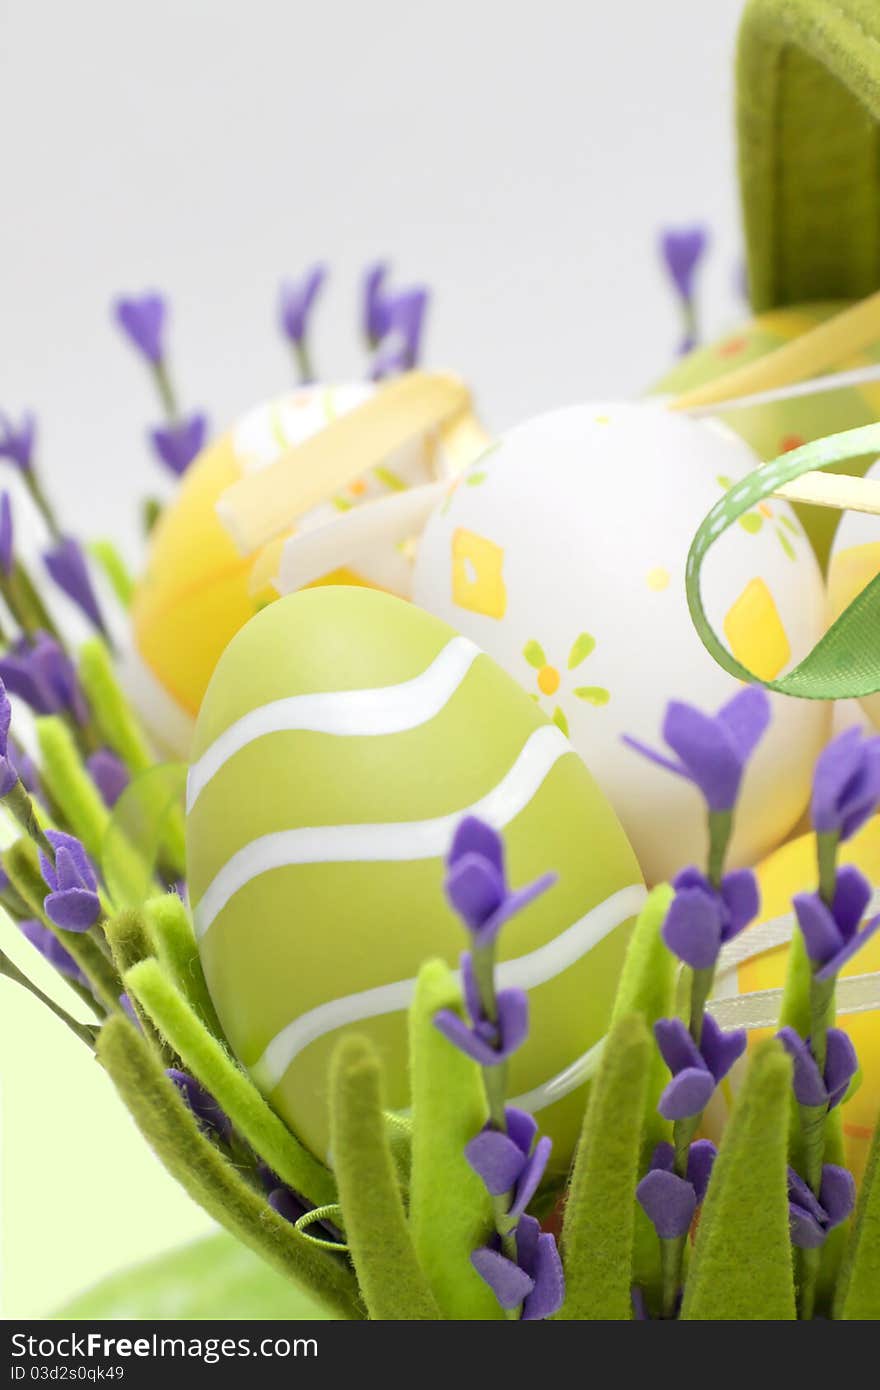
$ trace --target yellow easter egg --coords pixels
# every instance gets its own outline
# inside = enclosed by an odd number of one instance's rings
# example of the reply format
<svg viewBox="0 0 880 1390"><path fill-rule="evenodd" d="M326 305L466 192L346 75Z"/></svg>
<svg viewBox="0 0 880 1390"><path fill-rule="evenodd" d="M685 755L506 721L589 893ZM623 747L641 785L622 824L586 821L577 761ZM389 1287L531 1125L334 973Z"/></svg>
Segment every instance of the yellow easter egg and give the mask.
<svg viewBox="0 0 880 1390"><path fill-rule="evenodd" d="M161 744L184 758L190 745L193 723L217 660L232 637L274 593L251 593L251 574L265 552L243 557L219 519L215 507L226 490L240 479L275 462L290 447L304 441L334 419L370 399L378 388L367 383L335 386L305 386L289 392L248 412L233 427L205 448L186 473L176 498L162 514L151 536L145 573L136 592L132 608L133 652L129 667L129 684L145 720ZM433 440L424 438L406 447L297 520L297 530L305 531L362 504L430 480L433 475ZM372 586L403 594L408 589L411 560L401 548L379 548L356 570L333 570L316 582Z"/></svg>
<svg viewBox="0 0 880 1390"><path fill-rule="evenodd" d="M527 1043L510 1059L509 1096L531 1111L554 1140L553 1169L566 1172L583 1117L584 1088L568 1070L606 1031L632 920L646 896L635 856L610 806L569 742L489 657L442 622L401 599L367 589L338 586L299 592L265 608L234 637L219 661L199 714L188 784L187 843L188 883L206 981L229 1043L276 1109L317 1155L328 1152L327 1072L334 1047L347 1029L368 1035L382 1054L390 1107L408 1107L407 1012L421 963L437 955L456 966L468 937L444 895L444 860L462 816L473 813L503 832L509 881L519 887L552 870L556 883L505 926L499 939L499 983L528 990L531 1026Z"/></svg>

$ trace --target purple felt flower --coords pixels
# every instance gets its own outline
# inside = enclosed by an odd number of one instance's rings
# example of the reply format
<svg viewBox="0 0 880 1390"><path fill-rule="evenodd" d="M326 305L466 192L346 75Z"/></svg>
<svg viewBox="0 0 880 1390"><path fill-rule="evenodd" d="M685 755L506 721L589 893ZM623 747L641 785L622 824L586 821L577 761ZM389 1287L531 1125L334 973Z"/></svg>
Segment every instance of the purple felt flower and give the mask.
<svg viewBox="0 0 880 1390"><path fill-rule="evenodd" d="M467 926L477 949L492 944L504 924L553 884L556 875L546 874L527 887L513 892L507 886L504 863L504 847L502 837L489 825L469 815L458 824L447 859L445 890L451 905Z"/></svg>
<svg viewBox="0 0 880 1390"><path fill-rule="evenodd" d="M811 816L814 829L821 834L837 834L842 841L850 838L872 815L880 802L880 736L864 738L860 729L851 728L829 743L820 754L815 766L811 806Z"/></svg>
<svg viewBox="0 0 880 1390"><path fill-rule="evenodd" d="M2 679L0 679L0 798L7 796L18 780L18 773L12 760L11 751L9 747L9 736L11 721L11 705Z"/></svg>
<svg viewBox="0 0 880 1390"><path fill-rule="evenodd" d="M101 917L101 906L97 890L97 876L82 844L74 837L63 832L48 830L46 834L55 851L54 865L41 851L39 858L42 876L50 891L44 899L44 908L51 921L64 930L81 933L89 930Z"/></svg>
<svg viewBox="0 0 880 1390"><path fill-rule="evenodd" d="M86 761L88 771L106 806L112 808L128 785L130 780L128 770L120 759L111 750L103 748L90 755Z"/></svg>
<svg viewBox="0 0 880 1390"><path fill-rule="evenodd" d="M732 871L723 877L720 890L714 889L705 876L693 866L680 872L674 880L675 894L664 922L662 932L665 943L676 956L694 969L710 969L714 967L721 947L736 936L757 914L759 903L758 883L750 869Z"/></svg>
<svg viewBox="0 0 880 1390"><path fill-rule="evenodd" d="M652 1156L649 1171L639 1184L636 1191L637 1199L661 1239L677 1239L687 1234L698 1206L704 1198L716 1155L715 1147L709 1140L698 1140L689 1147L686 1177L674 1173L674 1150L672 1144L664 1143L657 1145Z"/></svg>
<svg viewBox="0 0 880 1390"><path fill-rule="evenodd" d="M119 995L118 1002L123 1012L129 1020L139 1032L143 1032L141 1021L138 1016L133 1003L128 993L124 992Z"/></svg>
<svg viewBox="0 0 880 1390"><path fill-rule="evenodd" d="M391 295L385 306L387 326L369 373L373 380L381 380L389 376L413 369L419 361L425 320L429 299L428 291L422 287Z"/></svg>
<svg viewBox="0 0 880 1390"><path fill-rule="evenodd" d="M175 476L182 476L202 449L207 436L208 422L204 414L196 412L181 420L151 429L149 436L157 456Z"/></svg>
<svg viewBox="0 0 880 1390"><path fill-rule="evenodd" d="M88 987L87 979L73 958L50 929L36 918L19 922L19 929L43 957L50 964L63 976L77 982L84 987Z"/></svg>
<svg viewBox="0 0 880 1390"><path fill-rule="evenodd" d="M390 269L386 263L376 262L368 267L363 278L363 329L365 338L371 347L375 348L388 331L387 299L383 289Z"/></svg>
<svg viewBox="0 0 880 1390"><path fill-rule="evenodd" d="M528 1034L528 1001L525 992L516 987L496 993L497 1019L493 1022L481 1016L477 998L477 1010L469 1008L473 1022L472 1028L452 1009L442 1009L435 1015L434 1022L439 1031L454 1045L480 1065L486 1067L498 1065L508 1059L522 1044ZM473 987L465 993L470 993L472 1002L475 991ZM467 969L464 962L470 958L466 956L462 960L463 971Z"/></svg>
<svg viewBox="0 0 880 1390"><path fill-rule="evenodd" d="M4 414L0 413L0 458L4 458L15 465L22 473L30 473L33 467L36 432L36 420L32 413L26 411L19 426L15 426Z"/></svg>
<svg viewBox="0 0 880 1390"><path fill-rule="evenodd" d="M281 284L279 304L279 316L282 332L295 346L302 346L305 342L311 310L327 276L327 267L321 264L317 264L312 267L297 281L286 281Z"/></svg>
<svg viewBox="0 0 880 1390"><path fill-rule="evenodd" d="M546 1135L531 1149L538 1127L532 1115L513 1107L505 1109L506 1133L487 1125L465 1148L465 1158L482 1179L491 1196L501 1196L511 1192L512 1200L507 1215L514 1223L523 1215L539 1185L552 1149L552 1142Z"/></svg>
<svg viewBox="0 0 880 1390"><path fill-rule="evenodd" d="M855 1204L855 1183L852 1174L845 1168L835 1165L824 1165L818 1198L793 1169L788 1169L788 1187L791 1239L794 1245L804 1250L822 1246L829 1231L847 1219Z"/></svg>
<svg viewBox="0 0 880 1390"><path fill-rule="evenodd" d="M724 1033L712 1016L706 1013L703 1023L700 1047L695 1043L685 1024L678 1018L659 1019L654 1026L654 1033L662 1056L673 1075L661 1096L657 1109L668 1120L680 1120L701 1114L718 1084L746 1048L746 1033L743 1028Z"/></svg>
<svg viewBox="0 0 880 1390"><path fill-rule="evenodd" d="M190 1074L170 1067L165 1074L172 1082L204 1132L214 1134L227 1141L232 1131L231 1121L211 1094L206 1090Z"/></svg>
<svg viewBox="0 0 880 1390"><path fill-rule="evenodd" d="M15 741L9 740L13 745L11 752L12 760L17 771L19 778L26 789L31 795L42 798L43 790L37 765L31 757Z"/></svg>
<svg viewBox="0 0 880 1390"><path fill-rule="evenodd" d="M159 365L163 358L163 336L167 315L167 306L163 296L155 292L147 292L139 296L117 299L114 306L114 314L118 324L138 351L153 365Z"/></svg>
<svg viewBox="0 0 880 1390"><path fill-rule="evenodd" d="M817 968L815 978L822 981L837 975L850 958L869 940L880 924L880 914L872 918L858 931L865 910L872 894L870 884L854 865L844 865L837 873L834 897L829 907L817 893L797 893L792 900L809 957Z"/></svg>
<svg viewBox="0 0 880 1390"><path fill-rule="evenodd" d="M699 225L680 229L668 228L661 232L659 243L662 260L679 295L687 303L692 302L695 273L708 245L708 236L705 228Z"/></svg>
<svg viewBox="0 0 880 1390"><path fill-rule="evenodd" d="M496 1244L479 1248L470 1256L475 1269L492 1289L501 1307L508 1311L522 1305L522 1320L542 1320L551 1316L562 1306L565 1290L563 1269L553 1234L541 1232L538 1221L531 1217L522 1217L516 1231L517 1257L515 1262L503 1254Z"/></svg>
<svg viewBox="0 0 880 1390"><path fill-rule="evenodd" d="M14 534L11 502L8 492L4 491L0 497L0 569L7 578L12 573L14 560Z"/></svg>
<svg viewBox="0 0 880 1390"><path fill-rule="evenodd" d="M782 1027L776 1036L792 1057L794 1062L793 1087L796 1099L803 1106L833 1108L842 1101L858 1068L858 1061L854 1045L846 1033L836 1028L829 1028L826 1035L827 1045L824 1075L820 1075L819 1069L810 1049L810 1039L803 1040L792 1027Z"/></svg>
<svg viewBox="0 0 880 1390"><path fill-rule="evenodd" d="M661 735L677 757L673 760L627 735L623 736L624 742L658 765L690 781L699 788L712 812L729 812L735 804L746 764L769 723L770 707L767 695L760 687L747 687L738 693L712 717L683 702L673 701L668 704Z"/></svg>
<svg viewBox="0 0 880 1390"><path fill-rule="evenodd" d="M44 561L49 574L58 586L81 610L96 629L102 633L106 631L85 558L77 541L70 537L64 537L51 549L44 554Z"/></svg>
<svg viewBox="0 0 880 1390"><path fill-rule="evenodd" d="M0 678L11 693L25 700L34 712L39 715L56 714L70 711L81 724L88 722L89 712L72 662L54 639L44 632L39 632L34 639L21 638L0 659Z"/></svg>

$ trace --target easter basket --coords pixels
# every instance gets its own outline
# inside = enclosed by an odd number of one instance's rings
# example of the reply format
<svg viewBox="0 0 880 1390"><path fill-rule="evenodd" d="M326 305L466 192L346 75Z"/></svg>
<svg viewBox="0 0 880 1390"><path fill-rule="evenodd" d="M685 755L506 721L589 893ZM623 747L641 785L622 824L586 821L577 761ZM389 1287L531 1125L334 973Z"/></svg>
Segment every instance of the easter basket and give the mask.
<svg viewBox="0 0 880 1390"><path fill-rule="evenodd" d="M5 830L0 899L9 923L73 993L46 990L4 949L0 973L37 997L96 1058L165 1169L223 1230L86 1294L59 1316L371 1320L844 1320L880 1318L880 736L872 732L880 689L880 487L870 468L880 449L879 20L869 0L752 0L743 15L738 76L743 195L754 320L718 344L687 352L646 400L556 411L494 440L479 423L463 382L416 366L422 292L389 296L379 267L366 280L366 322L374 383L347 388L314 385L304 328L321 274L285 292L281 317L305 383L206 445L206 421L180 412L167 368L165 303L153 295L118 302L118 323L150 367L168 418L152 435L157 454L184 481L151 530L147 573L136 585L112 544L83 547L62 531L34 467L34 423L5 427L0 442L44 528L48 596L17 538L9 495L0 498L0 590L13 633L0 657L0 789ZM587 454L626 498L628 457L668 461L644 473L643 510L666 514L669 489L682 484L667 554L641 552L606 624L556 615L560 592L593 600L612 575L623 541L578 491ZM653 720L633 722L619 655L649 605L640 676L657 694ZM565 545L541 532L551 473L568 505ZM832 735L831 704L851 700L862 723ZM74 608L92 631L71 636Z"/></svg>

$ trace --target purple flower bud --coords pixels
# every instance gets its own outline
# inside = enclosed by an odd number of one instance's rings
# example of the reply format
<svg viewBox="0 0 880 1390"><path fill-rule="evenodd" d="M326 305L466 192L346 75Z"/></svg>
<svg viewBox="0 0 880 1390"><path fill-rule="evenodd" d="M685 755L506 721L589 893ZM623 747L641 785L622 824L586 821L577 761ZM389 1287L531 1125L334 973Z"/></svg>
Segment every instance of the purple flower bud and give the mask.
<svg viewBox="0 0 880 1390"><path fill-rule="evenodd" d="M44 923L36 919L31 919L19 922L19 928L23 934L46 960L62 975L86 987L89 982L74 960L55 935Z"/></svg>
<svg viewBox="0 0 880 1390"><path fill-rule="evenodd" d="M232 1131L231 1122L212 1095L208 1092L188 1073L172 1068L166 1070L166 1075L172 1082L204 1132L228 1141Z"/></svg>
<svg viewBox="0 0 880 1390"><path fill-rule="evenodd" d="M32 413L26 412L19 427L14 426L7 416L0 414L0 458L5 458L16 466L23 474L31 472L33 467L36 432L36 420Z"/></svg>
<svg viewBox="0 0 880 1390"><path fill-rule="evenodd" d="M364 274L363 285L364 318L363 325L365 337L370 346L375 348L388 331L387 301L384 295L384 286L389 270L387 263L377 262L370 266Z"/></svg>
<svg viewBox="0 0 880 1390"><path fill-rule="evenodd" d="M89 930L101 917L101 905L97 890L97 876L81 843L74 837L62 832L49 830L45 834L55 850L55 865L41 852L39 857L42 877L50 890L44 900L44 908L51 921L64 930L81 933Z"/></svg>
<svg viewBox="0 0 880 1390"><path fill-rule="evenodd" d="M10 498L8 492L4 491L0 497L0 568L5 576L9 576L12 571L14 560L14 535L12 511Z"/></svg>
<svg viewBox="0 0 880 1390"><path fill-rule="evenodd" d="M434 1020L435 1025L456 1047L482 1066L495 1066L508 1059L523 1043L528 1033L528 1001L525 992L516 988L499 991L496 997L498 1017L495 1023L485 1019L476 1019L472 1028L452 1009L439 1010Z"/></svg>
<svg viewBox="0 0 880 1390"><path fill-rule="evenodd" d="M49 574L58 586L81 610L96 629L102 633L106 631L85 558L77 541L66 536L43 556Z"/></svg>
<svg viewBox="0 0 880 1390"><path fill-rule="evenodd" d="M653 1027L660 1051L673 1076L660 1098L658 1109L665 1118L673 1121L696 1116L702 1113L719 1081L725 1076L746 1047L746 1034L744 1028L724 1033L711 1015L705 1014L699 1049L682 1020L675 1018L659 1019Z"/></svg>
<svg viewBox="0 0 880 1390"><path fill-rule="evenodd" d="M205 414L195 413L172 424L154 428L150 432L150 438L157 455L175 476L182 476L202 449L207 435L208 423Z"/></svg>
<svg viewBox="0 0 880 1390"><path fill-rule="evenodd" d="M793 1089L798 1103L805 1106L833 1108L842 1101L858 1068L858 1059L851 1039L841 1029L829 1028L826 1035L826 1056L824 1076L820 1075L818 1066L810 1049L810 1039L803 1040L792 1027L782 1027L776 1036L792 1057L794 1062Z"/></svg>
<svg viewBox="0 0 880 1390"><path fill-rule="evenodd" d="M163 335L167 313L167 307L164 298L156 292L147 292L138 297L120 298L114 304L114 312L117 323L138 351L153 365L159 365L163 357Z"/></svg>
<svg viewBox="0 0 880 1390"><path fill-rule="evenodd" d="M858 928L872 894L870 884L855 866L847 865L837 871L835 894L829 907L817 893L797 893L792 900L808 954L815 967L817 980L826 980L838 974L843 967L871 937L880 925L880 914L869 920L859 933Z"/></svg>
<svg viewBox="0 0 880 1390"><path fill-rule="evenodd" d="M505 879L503 839L492 827L473 816L467 816L459 823L447 858L446 893L452 906L471 932L476 947L484 947L494 941L503 925L553 884L556 875L546 874L524 889L511 892Z"/></svg>
<svg viewBox="0 0 880 1390"><path fill-rule="evenodd" d="M707 878L695 866L682 871L673 881L676 892L665 919L662 932L665 943L673 953L694 969L710 969L714 967L721 947L736 936L757 914L759 903L757 882L751 869L735 870L724 876L719 890L714 889Z"/></svg>
<svg viewBox="0 0 880 1390"><path fill-rule="evenodd" d="M109 749L101 749L87 758L86 765L90 775L107 807L112 808L128 785L130 780L128 770L119 758Z"/></svg>
<svg viewBox="0 0 880 1390"><path fill-rule="evenodd" d="M18 774L11 758L9 746L9 734L11 722L11 705L2 679L0 679L0 798L7 796L18 780Z"/></svg>
<svg viewBox="0 0 880 1390"><path fill-rule="evenodd" d="M81 725L88 722L89 712L72 663L53 638L41 631L33 639L21 638L0 659L0 678L11 693L20 697L39 715L54 714L70 711Z"/></svg>
<svg viewBox="0 0 880 1390"><path fill-rule="evenodd" d="M303 346L305 342L311 310L327 276L327 267L321 264L316 264L304 273L298 281L286 281L282 283L280 294L279 315L282 332L296 346Z"/></svg>
<svg viewBox="0 0 880 1390"><path fill-rule="evenodd" d="M565 1290L563 1269L554 1237L548 1233L542 1233L538 1221L531 1217L522 1217L516 1231L517 1261L509 1260L495 1245L481 1247L470 1256L475 1269L492 1289L501 1307L509 1311L522 1304L522 1320L542 1320L551 1316L562 1306Z"/></svg>
<svg viewBox="0 0 880 1390"><path fill-rule="evenodd" d="M708 245L708 237L705 227L699 226L677 229L665 229L660 235L660 252L666 268L680 297L687 303L692 302L695 273Z"/></svg>
<svg viewBox="0 0 880 1390"><path fill-rule="evenodd" d="M842 841L850 838L872 815L880 802L880 736L864 738L860 729L851 728L829 743L820 754L815 767L811 807L811 816L814 828L820 834L837 834Z"/></svg>
<svg viewBox="0 0 880 1390"><path fill-rule="evenodd" d="M834 1165L824 1165L818 1198L793 1169L788 1169L788 1188L791 1234L792 1243L799 1248L808 1249L823 1246L829 1231L843 1222L850 1214L855 1204L855 1183L852 1175L847 1169Z"/></svg>
<svg viewBox="0 0 880 1390"><path fill-rule="evenodd" d="M639 1202L661 1239L676 1239L688 1234L697 1206L704 1198L716 1153L714 1145L709 1141L698 1141L689 1148L686 1176L682 1177L674 1172L674 1150L672 1144L664 1143L657 1145L652 1156L649 1172L639 1183L636 1194Z"/></svg>
<svg viewBox="0 0 880 1390"><path fill-rule="evenodd" d="M505 1112L507 1131L503 1132L488 1124L465 1148L466 1160L482 1179L491 1196L513 1193L508 1215L512 1221L518 1221L525 1211L539 1185L552 1149L552 1140L543 1136L531 1151L537 1127L532 1115L509 1106Z"/></svg>
<svg viewBox="0 0 880 1390"><path fill-rule="evenodd" d="M668 704L663 726L663 738L677 756L677 760L670 759L627 735L624 742L656 764L692 782L702 792L711 812L729 812L735 804L747 762L769 723L770 707L767 695L760 687L746 687L725 704L714 717L694 707L674 700Z"/></svg>
<svg viewBox="0 0 880 1390"><path fill-rule="evenodd" d="M380 380L397 373L413 369L420 359L421 343L429 298L427 290L418 288L389 297L385 305L386 330L380 342L379 349L370 371L371 380Z"/></svg>

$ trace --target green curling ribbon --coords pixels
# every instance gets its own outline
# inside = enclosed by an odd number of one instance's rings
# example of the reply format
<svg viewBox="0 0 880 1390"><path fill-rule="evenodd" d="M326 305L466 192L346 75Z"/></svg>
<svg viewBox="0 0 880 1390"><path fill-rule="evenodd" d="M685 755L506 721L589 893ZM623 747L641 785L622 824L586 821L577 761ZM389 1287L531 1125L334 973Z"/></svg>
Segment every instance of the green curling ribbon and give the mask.
<svg viewBox="0 0 880 1390"><path fill-rule="evenodd" d="M312 1235L309 1229L315 1223L328 1219L341 1229L342 1225L342 1209L340 1204L329 1204L307 1211L294 1223L296 1231L302 1236L316 1246L339 1253L347 1252L348 1247L345 1243L323 1239Z"/></svg>
<svg viewBox="0 0 880 1390"><path fill-rule="evenodd" d="M785 484L809 472L880 451L880 424L871 424L809 443L759 467L746 478L733 486L708 513L692 541L686 564L686 594L691 617L702 642L721 667L740 680L795 697L820 700L859 698L880 691L880 575L876 576L837 619L810 653L791 671L777 680L765 681L737 661L720 640L707 618L700 589L701 566L710 548L739 518Z"/></svg>

